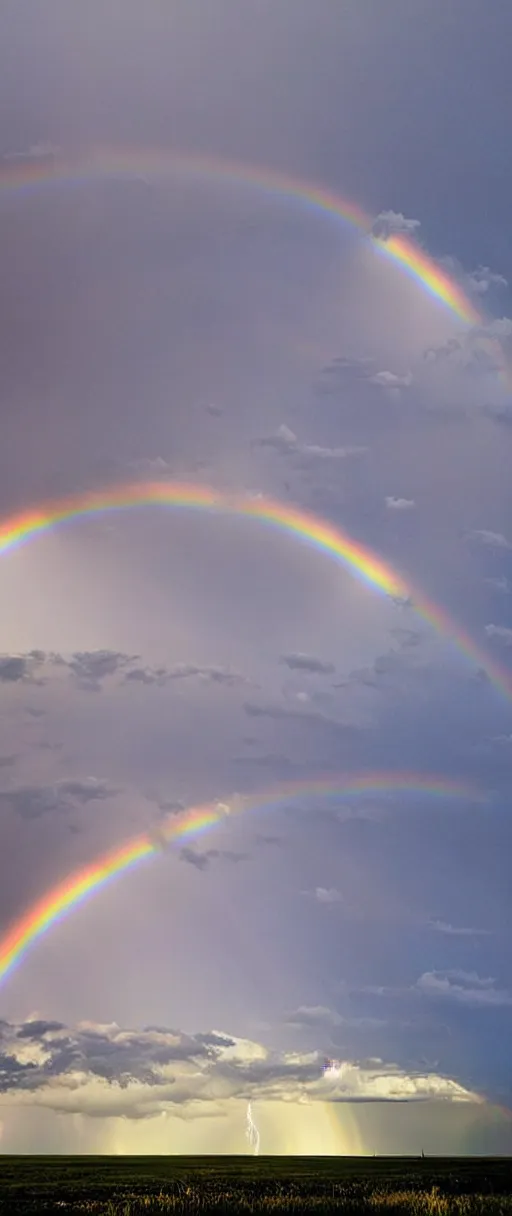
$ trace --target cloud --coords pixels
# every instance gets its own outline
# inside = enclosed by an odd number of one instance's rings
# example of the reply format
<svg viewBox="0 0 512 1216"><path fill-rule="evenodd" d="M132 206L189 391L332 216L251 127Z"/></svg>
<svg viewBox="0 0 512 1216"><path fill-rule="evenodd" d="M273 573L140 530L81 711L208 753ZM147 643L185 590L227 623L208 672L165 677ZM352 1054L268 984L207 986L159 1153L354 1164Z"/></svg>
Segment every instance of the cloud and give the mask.
<svg viewBox="0 0 512 1216"><path fill-rule="evenodd" d="M471 290L478 295L483 295L488 294L491 289L506 289L508 286L508 281L503 275L491 271L488 267L480 265L475 271L466 274L466 281Z"/></svg>
<svg viewBox="0 0 512 1216"><path fill-rule="evenodd" d="M404 375L395 374L387 370L382 370L369 377L369 383L394 392L409 387L412 383L412 375L408 373Z"/></svg>
<svg viewBox="0 0 512 1216"><path fill-rule="evenodd" d="M338 1027L342 1025L344 1019L336 1012L324 1006L318 1005L316 1006L299 1006L294 1012L289 1014L285 1019L286 1024L292 1026L299 1028L306 1028Z"/></svg>
<svg viewBox="0 0 512 1216"><path fill-rule="evenodd" d="M453 337L444 342L428 348L424 351L424 359L432 363L447 361L464 373L488 377L502 371L504 358L510 353L512 342L512 319L503 316L484 324L473 326L457 338Z"/></svg>
<svg viewBox="0 0 512 1216"><path fill-rule="evenodd" d="M508 649L512 646L512 629L504 626L500 626L493 624L488 624L484 626L487 637Z"/></svg>
<svg viewBox="0 0 512 1216"><path fill-rule="evenodd" d="M455 926L447 922L440 920L432 920L428 922L428 928L435 932L448 936L461 937L471 937L489 935L489 930L473 928L461 926Z"/></svg>
<svg viewBox="0 0 512 1216"><path fill-rule="evenodd" d="M53 160L61 155L62 149L48 141L40 141L30 146L25 150L5 154L2 158L5 161L30 161Z"/></svg>
<svg viewBox="0 0 512 1216"><path fill-rule="evenodd" d="M490 548L512 550L512 543L501 533L486 529L474 529L467 533L467 540L472 541Z"/></svg>
<svg viewBox="0 0 512 1216"><path fill-rule="evenodd" d="M289 654L281 656L280 661L291 669L316 674L331 674L335 672L335 667L333 663L318 658L301 652L294 652Z"/></svg>
<svg viewBox="0 0 512 1216"><path fill-rule="evenodd" d="M162 1027L148 1027L142 1030L124 1029L113 1023L104 1026L85 1021L73 1027L37 1019L22 1023L0 1022L0 1089L5 1109L27 1106L96 1117L121 1116L138 1120L168 1110L191 1119L217 1110L219 1101L235 1098L242 1100L344 1102L443 1099L447 1101L478 1102L476 1095L455 1081L432 1073L409 1073L394 1064L372 1059L363 1063L340 1059L340 1072L327 1084L324 1075L325 1056L320 1051L271 1051L251 1040L239 1039L215 1030L193 1034ZM303 1007L296 1011L302 1025L325 1032L325 1028L339 1025L338 1016L322 1006Z"/></svg>
<svg viewBox="0 0 512 1216"><path fill-rule="evenodd" d="M482 407L482 412L494 422L498 425L508 427L512 426L512 408L508 406L493 404L487 404Z"/></svg>
<svg viewBox="0 0 512 1216"><path fill-rule="evenodd" d="M156 685L163 686L174 681L195 677L206 682L232 686L252 683L246 677L228 668L217 666L204 666L193 664L179 664L169 669L162 667L157 668L145 667L134 668L126 673L125 680L150 685Z"/></svg>
<svg viewBox="0 0 512 1216"><path fill-rule="evenodd" d="M295 434L286 425L282 424L276 433L268 436L263 436L255 442L258 447L270 447L283 456L299 458L301 464L316 460L342 460L365 455L369 449L360 445L329 447L313 444L301 443Z"/></svg>
<svg viewBox="0 0 512 1216"><path fill-rule="evenodd" d="M494 978L480 978L475 972L466 972L462 970L448 970L424 972L419 978L416 984L416 988L421 994L431 998L446 1000L473 1007L489 1007L508 1006L512 1005L512 994L496 989Z"/></svg>
<svg viewBox="0 0 512 1216"><path fill-rule="evenodd" d="M25 819L34 820L47 813L62 812L96 801L102 801L115 795L119 791L107 781L89 777L82 780L74 779L62 779L52 786L28 786L0 791L0 798L7 802L15 812Z"/></svg>
<svg viewBox="0 0 512 1216"><path fill-rule="evenodd" d="M335 888L325 888L320 886L315 888L314 893L315 898L320 904L330 905L339 903L343 901L343 897L340 891Z"/></svg>
<svg viewBox="0 0 512 1216"><path fill-rule="evenodd" d="M407 218L400 212L396 212L392 210L379 212L373 223L371 231L373 236L378 239L386 241L394 236L401 235L414 237L421 226L421 222L416 219Z"/></svg>
<svg viewBox="0 0 512 1216"><path fill-rule="evenodd" d="M180 850L180 859L201 871L206 870L209 866L211 860L216 858L225 860L234 864L250 859L250 855L244 852L240 852L233 850L227 850L209 849L202 852L197 852L191 848L186 846Z"/></svg>
<svg viewBox="0 0 512 1216"><path fill-rule="evenodd" d="M422 634L417 630L399 626L393 628L389 631L399 644L401 649L407 649L414 648L420 644L422 640Z"/></svg>
<svg viewBox="0 0 512 1216"><path fill-rule="evenodd" d="M107 677L117 674L140 657L136 655L128 655L124 653L107 649L101 649L92 651L75 652L67 665L71 673L75 678L81 688L96 691L101 688L101 681ZM60 657L60 662L64 661Z"/></svg>
<svg viewBox="0 0 512 1216"><path fill-rule="evenodd" d="M296 705L289 704L245 702L243 706L244 711L249 717L258 718L267 717L271 719L286 721L294 721L308 725L316 725L325 727L337 732L355 732L360 730L361 726L353 721L343 721L321 710L312 708L301 708L301 704L305 703L306 694L302 694Z"/></svg>
<svg viewBox="0 0 512 1216"><path fill-rule="evenodd" d="M236 765L245 766L253 766L257 768L267 769L271 770L276 778L280 777L285 778L301 767L297 762L291 760L285 753L277 751L271 751L260 754L255 754L234 756L233 761Z"/></svg>
<svg viewBox="0 0 512 1216"><path fill-rule="evenodd" d="M497 576L495 577L485 577L484 582L494 590L502 594L512 594L512 582L503 576Z"/></svg>
<svg viewBox="0 0 512 1216"><path fill-rule="evenodd" d="M203 872L209 865L209 854L207 850L205 853L199 853L187 846L180 849L180 859L190 865Z"/></svg>
<svg viewBox="0 0 512 1216"><path fill-rule="evenodd" d="M25 679L28 672L27 658L24 656L4 655L0 657L0 681L12 683Z"/></svg>
<svg viewBox="0 0 512 1216"><path fill-rule="evenodd" d="M175 474L171 464L159 456L154 458L145 457L130 462L128 466L143 475L160 478L171 477Z"/></svg>
<svg viewBox="0 0 512 1216"><path fill-rule="evenodd" d="M443 361L459 354L464 348L464 342L457 338L450 338L445 343L430 347L425 349L423 356L427 362L436 362Z"/></svg>
<svg viewBox="0 0 512 1216"><path fill-rule="evenodd" d="M391 496L386 496L385 503L387 509L397 511L407 511L415 509L416 505L415 501L413 499L409 499Z"/></svg>
<svg viewBox="0 0 512 1216"><path fill-rule="evenodd" d="M324 377L343 378L347 376L359 378L367 378L373 371L375 364L375 360L371 357L363 357L348 355L342 355L336 357L328 364L321 369L321 373Z"/></svg>
<svg viewBox="0 0 512 1216"><path fill-rule="evenodd" d="M488 339L496 339L498 342L506 344L512 339L512 319L507 317L495 318L484 325L476 326L471 329L467 336L467 340L471 342L481 338Z"/></svg>

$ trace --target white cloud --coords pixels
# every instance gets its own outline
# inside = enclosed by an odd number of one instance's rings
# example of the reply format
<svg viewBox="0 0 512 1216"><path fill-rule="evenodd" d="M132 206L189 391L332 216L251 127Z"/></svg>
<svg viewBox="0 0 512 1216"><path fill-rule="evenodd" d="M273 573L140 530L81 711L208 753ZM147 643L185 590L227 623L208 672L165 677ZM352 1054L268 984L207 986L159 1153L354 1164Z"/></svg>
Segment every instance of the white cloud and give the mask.
<svg viewBox="0 0 512 1216"><path fill-rule="evenodd" d="M59 146L55 145L48 141L40 141L28 147L25 151L21 151L5 154L2 159L5 161L36 161L41 160L54 159L60 155L62 150Z"/></svg>
<svg viewBox="0 0 512 1216"><path fill-rule="evenodd" d="M447 922L440 920L432 920L428 922L428 927L434 931L449 936L455 936L470 937L486 935L490 932L488 930L459 926L455 926Z"/></svg>
<svg viewBox="0 0 512 1216"><path fill-rule="evenodd" d="M486 529L473 529L467 535L467 539L491 548L503 549L512 550L512 543L501 533Z"/></svg>
<svg viewBox="0 0 512 1216"><path fill-rule="evenodd" d="M372 229L372 235L376 238L384 241L394 236L401 235L410 236L414 237L421 225L419 220L405 217L402 212L396 212L392 210L389 210L380 212L373 222Z"/></svg>
<svg viewBox="0 0 512 1216"><path fill-rule="evenodd" d="M489 267L480 265L476 270L466 275L466 279L470 289L478 295L483 295L488 293L492 288L505 289L508 287L508 281L503 275L491 271Z"/></svg>
<svg viewBox="0 0 512 1216"><path fill-rule="evenodd" d="M142 1030L124 1029L114 1023L103 1025L85 1022L75 1027L33 1019L21 1024L3 1022L0 1027L2 1103L5 1111L22 1105L98 1117L120 1116L137 1120L168 1111L187 1119L223 1112L218 1105L231 1099L299 1102L308 1101L337 1102L442 1099L449 1101L478 1101L478 1096L453 1080L430 1073L411 1075L395 1064L372 1059L364 1064L342 1059L338 1074L326 1088L323 1052L271 1051L259 1043L214 1031L190 1035L158 1026ZM321 1005L302 1007L296 1011L294 1024L323 1030L341 1025L341 1016Z"/></svg>
<svg viewBox="0 0 512 1216"><path fill-rule="evenodd" d="M404 375L395 374L387 370L382 370L369 377L369 382L385 389L394 391L409 387L412 383L412 376L410 372Z"/></svg>
<svg viewBox="0 0 512 1216"><path fill-rule="evenodd" d="M502 576L497 576L495 577L488 577L484 580L487 585L501 594L512 594L512 583L506 578Z"/></svg>
<svg viewBox="0 0 512 1216"><path fill-rule="evenodd" d="M505 342L512 338L512 319L507 317L503 317L494 319L485 325L474 327L469 333L470 340L479 337L495 339L501 342Z"/></svg>
<svg viewBox="0 0 512 1216"><path fill-rule="evenodd" d="M512 647L512 629L508 627L495 625L496 624L487 624L485 627L486 636L507 648Z"/></svg>
<svg viewBox="0 0 512 1216"><path fill-rule="evenodd" d="M325 904L333 904L342 902L343 897L340 891L334 888L317 887L314 892L316 900L320 903Z"/></svg>
<svg viewBox="0 0 512 1216"><path fill-rule="evenodd" d="M342 460L365 455L368 449L360 445L340 446L331 448L315 444L310 444L299 441L294 432L287 425L281 424L275 434L264 436L257 441L257 447L271 447L283 456L300 458L304 460Z"/></svg>

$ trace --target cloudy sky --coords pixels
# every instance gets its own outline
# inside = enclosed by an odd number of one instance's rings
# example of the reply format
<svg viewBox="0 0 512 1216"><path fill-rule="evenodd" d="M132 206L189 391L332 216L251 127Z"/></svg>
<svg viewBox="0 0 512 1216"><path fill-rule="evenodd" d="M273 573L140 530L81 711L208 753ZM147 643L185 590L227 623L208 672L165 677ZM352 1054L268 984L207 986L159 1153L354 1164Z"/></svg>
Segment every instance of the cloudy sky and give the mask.
<svg viewBox="0 0 512 1216"><path fill-rule="evenodd" d="M377 555L456 622L449 632L433 628L408 598L393 599L313 548L254 519L156 508L106 512L53 529L1 556L0 954L8 929L67 876L142 833L158 841L183 808L217 800L240 811L180 845L178 840L96 892L31 944L0 982L0 1125L4 1152L245 1152L248 1101L266 1153L509 1152L512 1148L510 891L512 716L512 328L509 145L511 6L503 0L211 0L46 2L43 9L8 0L0 15L0 344L1 382L0 509L4 520L40 502L127 482L180 480L241 495L266 495L322 518ZM397 233L417 242L482 318L467 324L374 241L371 229L385 241ZM365 231L299 197L266 189L270 170L323 187L370 217ZM211 162L208 174L174 166L167 176L149 169L176 150ZM338 793L279 796L280 785L321 780ZM370 793L342 793L357 774L381 774ZM97 146L108 149L96 174L86 168ZM228 178L214 168L227 159L243 166ZM412 774L407 791L393 789L392 774ZM456 644L462 630L474 640L476 656ZM121 148L130 172L113 172Z"/></svg>

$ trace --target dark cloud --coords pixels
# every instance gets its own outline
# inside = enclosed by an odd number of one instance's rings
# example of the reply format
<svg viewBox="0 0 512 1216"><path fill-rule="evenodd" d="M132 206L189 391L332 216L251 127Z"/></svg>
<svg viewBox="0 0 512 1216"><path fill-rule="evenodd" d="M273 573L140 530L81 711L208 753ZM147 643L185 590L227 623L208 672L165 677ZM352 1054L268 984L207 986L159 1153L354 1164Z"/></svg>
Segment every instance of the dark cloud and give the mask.
<svg viewBox="0 0 512 1216"><path fill-rule="evenodd" d="M32 1039L42 1039L48 1034L55 1032L59 1032L65 1029L64 1023L54 1021L47 1021L34 1019L23 1024L17 1032L17 1037L23 1039L23 1038Z"/></svg>
<svg viewBox="0 0 512 1216"><path fill-rule="evenodd" d="M388 510L399 511L409 511L415 509L416 504L414 500L401 497L387 496L385 499L385 505Z"/></svg>
<svg viewBox="0 0 512 1216"><path fill-rule="evenodd" d="M126 669L128 665L134 662L140 656L134 655L130 656L121 652L105 649L100 650L76 652L68 663L69 669L82 688L94 690L101 686L101 681L107 677L113 676Z"/></svg>
<svg viewBox="0 0 512 1216"><path fill-rule="evenodd" d="M235 864L241 861L248 860L250 855L244 852L238 852L235 850L229 850L209 849L199 852L185 845L180 851L180 859L201 871L205 870L209 867L211 860L216 859L224 860Z"/></svg>
<svg viewBox="0 0 512 1216"><path fill-rule="evenodd" d="M228 668L190 664L178 664L173 668L167 669L163 667L155 668L135 668L127 672L125 679L129 681L138 682L143 684L163 686L174 681L188 679L195 677L209 683L230 686L249 684L249 680L241 674Z"/></svg>
<svg viewBox="0 0 512 1216"><path fill-rule="evenodd" d="M451 1001L460 1004L474 1007L483 1008L512 1005L512 994L496 988L494 978L480 978L475 972L466 972L461 970L425 972L418 980L416 987L421 994L429 998Z"/></svg>
<svg viewBox="0 0 512 1216"><path fill-rule="evenodd" d="M0 656L0 681L7 682L17 682L22 680L26 677L28 668L27 659L22 656Z"/></svg>
<svg viewBox="0 0 512 1216"><path fill-rule="evenodd" d="M486 404L483 408L484 414L497 424L507 427L512 426L512 409L508 406L492 404Z"/></svg>
<svg viewBox="0 0 512 1216"><path fill-rule="evenodd" d="M335 667L333 663L317 657L298 652L281 656L280 661L291 669L315 674L329 674L335 672Z"/></svg>
<svg viewBox="0 0 512 1216"><path fill-rule="evenodd" d="M95 801L102 801L115 795L119 791L107 781L91 777L82 780L62 779L53 786L30 786L0 791L0 797L18 814L24 819L33 820L50 813L61 813Z"/></svg>

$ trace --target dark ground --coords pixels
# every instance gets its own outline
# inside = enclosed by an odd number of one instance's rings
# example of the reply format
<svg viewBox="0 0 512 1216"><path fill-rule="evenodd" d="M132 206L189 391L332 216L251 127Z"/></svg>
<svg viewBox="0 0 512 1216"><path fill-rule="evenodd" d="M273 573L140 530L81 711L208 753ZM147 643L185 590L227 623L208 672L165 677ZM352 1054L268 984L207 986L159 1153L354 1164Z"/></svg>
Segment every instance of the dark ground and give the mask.
<svg viewBox="0 0 512 1216"><path fill-rule="evenodd" d="M0 1213L4 1216L27 1216L41 1212L89 1213L108 1216L166 1212L209 1211L256 1212L378 1212L385 1216L394 1212L439 1215L446 1213L512 1213L512 1158L452 1158L242 1157L132 1157L0 1156Z"/></svg>

